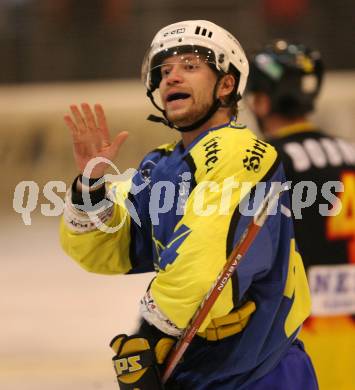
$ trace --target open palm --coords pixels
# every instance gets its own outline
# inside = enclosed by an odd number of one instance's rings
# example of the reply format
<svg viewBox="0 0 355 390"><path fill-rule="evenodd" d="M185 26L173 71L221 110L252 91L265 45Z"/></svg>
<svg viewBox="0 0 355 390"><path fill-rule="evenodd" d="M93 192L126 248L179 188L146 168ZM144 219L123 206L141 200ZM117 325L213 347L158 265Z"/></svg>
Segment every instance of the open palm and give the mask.
<svg viewBox="0 0 355 390"><path fill-rule="evenodd" d="M87 102L80 105L81 111L77 105L70 105L71 114L64 115L65 122L71 132L73 143L73 151L76 164L79 171L83 173L88 162L92 159L98 157L102 157L112 161L117 157L120 148L128 136L128 132L120 132L112 141L110 136L104 111L100 104L94 104L93 110ZM103 176L108 167L106 163L97 163L91 173L91 178L97 178Z"/></svg>

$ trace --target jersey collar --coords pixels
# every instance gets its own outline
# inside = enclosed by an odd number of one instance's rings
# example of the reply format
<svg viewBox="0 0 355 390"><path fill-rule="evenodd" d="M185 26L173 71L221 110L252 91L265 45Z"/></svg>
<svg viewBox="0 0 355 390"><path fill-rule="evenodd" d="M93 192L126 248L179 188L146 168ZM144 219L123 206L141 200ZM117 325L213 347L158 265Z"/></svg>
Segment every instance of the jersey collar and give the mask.
<svg viewBox="0 0 355 390"><path fill-rule="evenodd" d="M316 131L317 127L314 124L308 121L304 121L306 122L301 122L291 125L283 127L279 129L274 133L272 134L272 138L279 138L299 133Z"/></svg>
<svg viewBox="0 0 355 390"><path fill-rule="evenodd" d="M233 116L232 116L229 121L218 126L210 128L206 130L200 134L189 144L185 150L185 153L188 153L200 140L206 136L209 132L217 130L222 128L229 127L232 122L236 120L237 119ZM182 145L182 141L179 141L179 144Z"/></svg>

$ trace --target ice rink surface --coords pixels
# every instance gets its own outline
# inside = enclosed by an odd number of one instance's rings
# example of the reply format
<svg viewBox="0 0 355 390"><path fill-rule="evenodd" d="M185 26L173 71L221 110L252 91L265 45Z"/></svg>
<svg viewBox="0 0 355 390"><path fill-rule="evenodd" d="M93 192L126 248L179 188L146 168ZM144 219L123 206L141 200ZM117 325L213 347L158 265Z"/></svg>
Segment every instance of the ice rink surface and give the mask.
<svg viewBox="0 0 355 390"><path fill-rule="evenodd" d="M108 343L118 333L129 333L134 329L138 314L138 303L153 275L110 276L90 274L75 264L60 248L58 231L59 217L32 216L32 225L24 226L20 215L13 213L1 217L0 244L1 248L0 299L1 324L0 329L0 390L87 390L102 389L109 390L118 389L111 362L112 353Z"/></svg>

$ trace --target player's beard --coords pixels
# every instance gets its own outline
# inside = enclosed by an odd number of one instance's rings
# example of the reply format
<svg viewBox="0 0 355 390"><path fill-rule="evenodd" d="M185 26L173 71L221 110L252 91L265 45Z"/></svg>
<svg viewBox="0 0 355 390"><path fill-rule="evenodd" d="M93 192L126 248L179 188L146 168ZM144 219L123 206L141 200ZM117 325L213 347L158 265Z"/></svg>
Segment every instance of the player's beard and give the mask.
<svg viewBox="0 0 355 390"><path fill-rule="evenodd" d="M181 112L171 113L167 112L167 118L178 127L189 126L193 124L205 116L211 107L212 102L205 102L198 105L192 104L186 111L181 109Z"/></svg>

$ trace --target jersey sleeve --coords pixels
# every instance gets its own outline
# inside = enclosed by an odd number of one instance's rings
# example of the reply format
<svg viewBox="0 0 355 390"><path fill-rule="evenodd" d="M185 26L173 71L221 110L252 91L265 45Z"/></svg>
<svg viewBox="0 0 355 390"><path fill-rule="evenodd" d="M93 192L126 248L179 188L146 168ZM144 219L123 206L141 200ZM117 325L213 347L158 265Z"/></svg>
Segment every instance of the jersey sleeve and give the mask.
<svg viewBox="0 0 355 390"><path fill-rule="evenodd" d="M149 214L147 207L149 196L149 180L141 169L143 165L147 166L146 162L159 158L159 153L151 153L146 156L131 179L123 181L116 181L111 184L107 193L112 202L101 212L96 212L100 220L96 221L87 213L82 212L72 204L70 191L66 197L65 211L60 226L60 240L64 251L82 267L88 271L103 274L141 273L154 270L153 262L152 241Z"/></svg>
<svg viewBox="0 0 355 390"><path fill-rule="evenodd" d="M225 263L240 232L237 228L243 220L248 221L251 217L240 217L239 206L246 195L262 181L269 182L279 165L275 149L269 145L254 138L249 130L237 130L230 129L228 133L221 136L212 132L196 145L190 153L196 185L187 199L185 213L176 227L173 236L159 256L160 270L151 285L151 293L161 312L179 328L185 328L204 297L211 287ZM254 245L260 249L253 253L253 260L244 275L229 281L199 330L203 331L211 320L227 314L243 299L243 295L253 281L271 269L275 253L275 233L266 227L260 232Z"/></svg>

